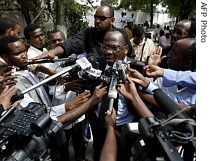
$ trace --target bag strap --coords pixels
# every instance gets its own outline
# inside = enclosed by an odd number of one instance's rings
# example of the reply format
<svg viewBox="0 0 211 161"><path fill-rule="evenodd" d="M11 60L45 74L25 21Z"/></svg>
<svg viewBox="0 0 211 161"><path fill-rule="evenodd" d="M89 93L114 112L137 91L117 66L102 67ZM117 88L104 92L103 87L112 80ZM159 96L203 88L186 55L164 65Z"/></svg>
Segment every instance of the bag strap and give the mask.
<svg viewBox="0 0 211 161"><path fill-rule="evenodd" d="M144 49L147 39L146 37L142 48L142 52L141 56L140 61L142 61L143 53Z"/></svg>

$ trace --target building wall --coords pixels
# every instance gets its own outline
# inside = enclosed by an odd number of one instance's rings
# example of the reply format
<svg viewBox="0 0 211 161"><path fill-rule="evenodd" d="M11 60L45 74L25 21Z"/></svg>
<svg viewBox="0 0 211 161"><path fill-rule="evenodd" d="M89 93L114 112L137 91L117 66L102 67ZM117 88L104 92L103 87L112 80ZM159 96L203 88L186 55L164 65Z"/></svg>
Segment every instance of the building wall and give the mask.
<svg viewBox="0 0 211 161"><path fill-rule="evenodd" d="M175 18L170 18L168 14L166 13L154 13L153 22L153 24L160 24L162 26L166 25L173 26L176 20ZM150 15L149 13L145 13L140 11L127 11L126 13L127 18L130 18L132 13L134 14L135 22L135 24L142 24L146 21L150 22ZM88 15L83 19L86 20L89 24L89 26L94 26L94 19L93 15L95 14L96 9L89 11ZM115 13L115 19L114 26L119 27L120 27L120 23L121 13L123 11L119 10L115 10L114 15Z"/></svg>

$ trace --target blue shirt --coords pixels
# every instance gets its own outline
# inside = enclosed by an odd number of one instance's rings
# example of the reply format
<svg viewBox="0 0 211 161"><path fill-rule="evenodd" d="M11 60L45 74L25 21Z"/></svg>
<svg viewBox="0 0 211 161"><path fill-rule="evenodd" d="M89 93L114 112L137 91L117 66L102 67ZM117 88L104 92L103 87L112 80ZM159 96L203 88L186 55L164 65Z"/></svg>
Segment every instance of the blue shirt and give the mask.
<svg viewBox="0 0 211 161"><path fill-rule="evenodd" d="M192 89L196 89L196 72L188 71L176 71L169 69L164 69L163 80L163 86L165 87L169 87L175 85L179 85L183 87L188 87Z"/></svg>

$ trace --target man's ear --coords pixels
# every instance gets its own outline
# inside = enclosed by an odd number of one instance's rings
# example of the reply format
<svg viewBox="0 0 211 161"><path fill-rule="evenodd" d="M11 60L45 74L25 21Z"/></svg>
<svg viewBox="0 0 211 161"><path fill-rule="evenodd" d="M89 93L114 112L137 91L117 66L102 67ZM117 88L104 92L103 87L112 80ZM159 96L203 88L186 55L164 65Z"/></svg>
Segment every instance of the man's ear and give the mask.
<svg viewBox="0 0 211 161"><path fill-rule="evenodd" d="M11 29L13 28L8 28L10 29L6 29L4 36L5 35L7 36L12 35L13 30Z"/></svg>
<svg viewBox="0 0 211 161"><path fill-rule="evenodd" d="M128 53L130 49L129 45L125 45L125 54L127 57L127 53Z"/></svg>
<svg viewBox="0 0 211 161"><path fill-rule="evenodd" d="M112 25L114 23L115 19L114 17L112 18L111 19Z"/></svg>
<svg viewBox="0 0 211 161"><path fill-rule="evenodd" d="M7 30L8 34L9 35L13 35L14 34L14 30L11 28L10 28Z"/></svg>

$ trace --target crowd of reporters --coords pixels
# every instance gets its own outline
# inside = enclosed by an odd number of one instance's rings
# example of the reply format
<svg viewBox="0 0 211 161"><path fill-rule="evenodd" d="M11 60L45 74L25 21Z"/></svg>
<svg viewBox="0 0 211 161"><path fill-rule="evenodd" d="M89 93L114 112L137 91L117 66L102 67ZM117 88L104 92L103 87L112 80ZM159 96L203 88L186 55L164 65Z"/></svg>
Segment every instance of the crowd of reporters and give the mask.
<svg viewBox="0 0 211 161"><path fill-rule="evenodd" d="M151 48L144 40L144 33L135 35L139 43L146 43L144 49L139 48L143 56L137 55L137 49L129 38L124 30L113 27L114 17L114 10L109 6L100 6L96 11L94 18L95 26L84 29L72 37L65 40L63 33L60 31L52 31L49 38L51 46L48 50L44 48L45 36L40 26L33 24L27 25L24 29L24 33L28 46L26 46L15 31L11 32L6 31L1 37L0 42L0 52L2 68L1 69L1 83L0 108L2 115L12 107L18 107L19 110L25 107L31 102L36 102L45 105L47 111L53 120L59 121L63 124L67 140L61 149L57 149L54 154L51 153L52 160L69 160L69 140L70 134L74 140L76 161L85 161L85 145L83 133L83 127L80 123L86 118L91 127L93 137L94 161L113 160L130 160L131 155L131 151L126 148L122 144L122 128L129 123L136 122L141 118L152 117L156 117L160 119L166 119L170 113L165 114L160 103L153 97L154 91L159 88L182 109L185 109L189 117L195 119L196 95L196 44L192 29L193 22L186 20L179 21L175 26L175 30L171 36L172 40L169 54L164 53L169 49L154 46L151 53ZM91 53L95 53L98 69L104 74L111 68L116 71L107 77L114 77L117 81L115 87L118 93L113 104L113 109L109 112L106 100L109 92L109 85L101 81L93 80L89 80L78 77L78 71L70 72L57 77L52 81L38 87L34 90L24 93L24 98L13 102L10 101L17 91L17 89L25 90L69 67L62 68L60 63L44 63L40 64L32 63L29 66L28 62L35 62L42 59L54 60L67 57L74 53L77 54L79 61L85 52L87 57ZM125 80L119 82L121 75L116 74L117 60L121 60L124 65ZM138 62L136 61L144 62L145 66L138 66L138 69L133 69L129 62ZM167 68L162 68L165 60ZM11 20L1 19L4 23ZM138 32L142 31L141 27L136 29ZM20 24L16 23L14 26L18 25L20 28ZM92 86L87 87L87 83ZM16 72L12 71L15 67Z"/></svg>

